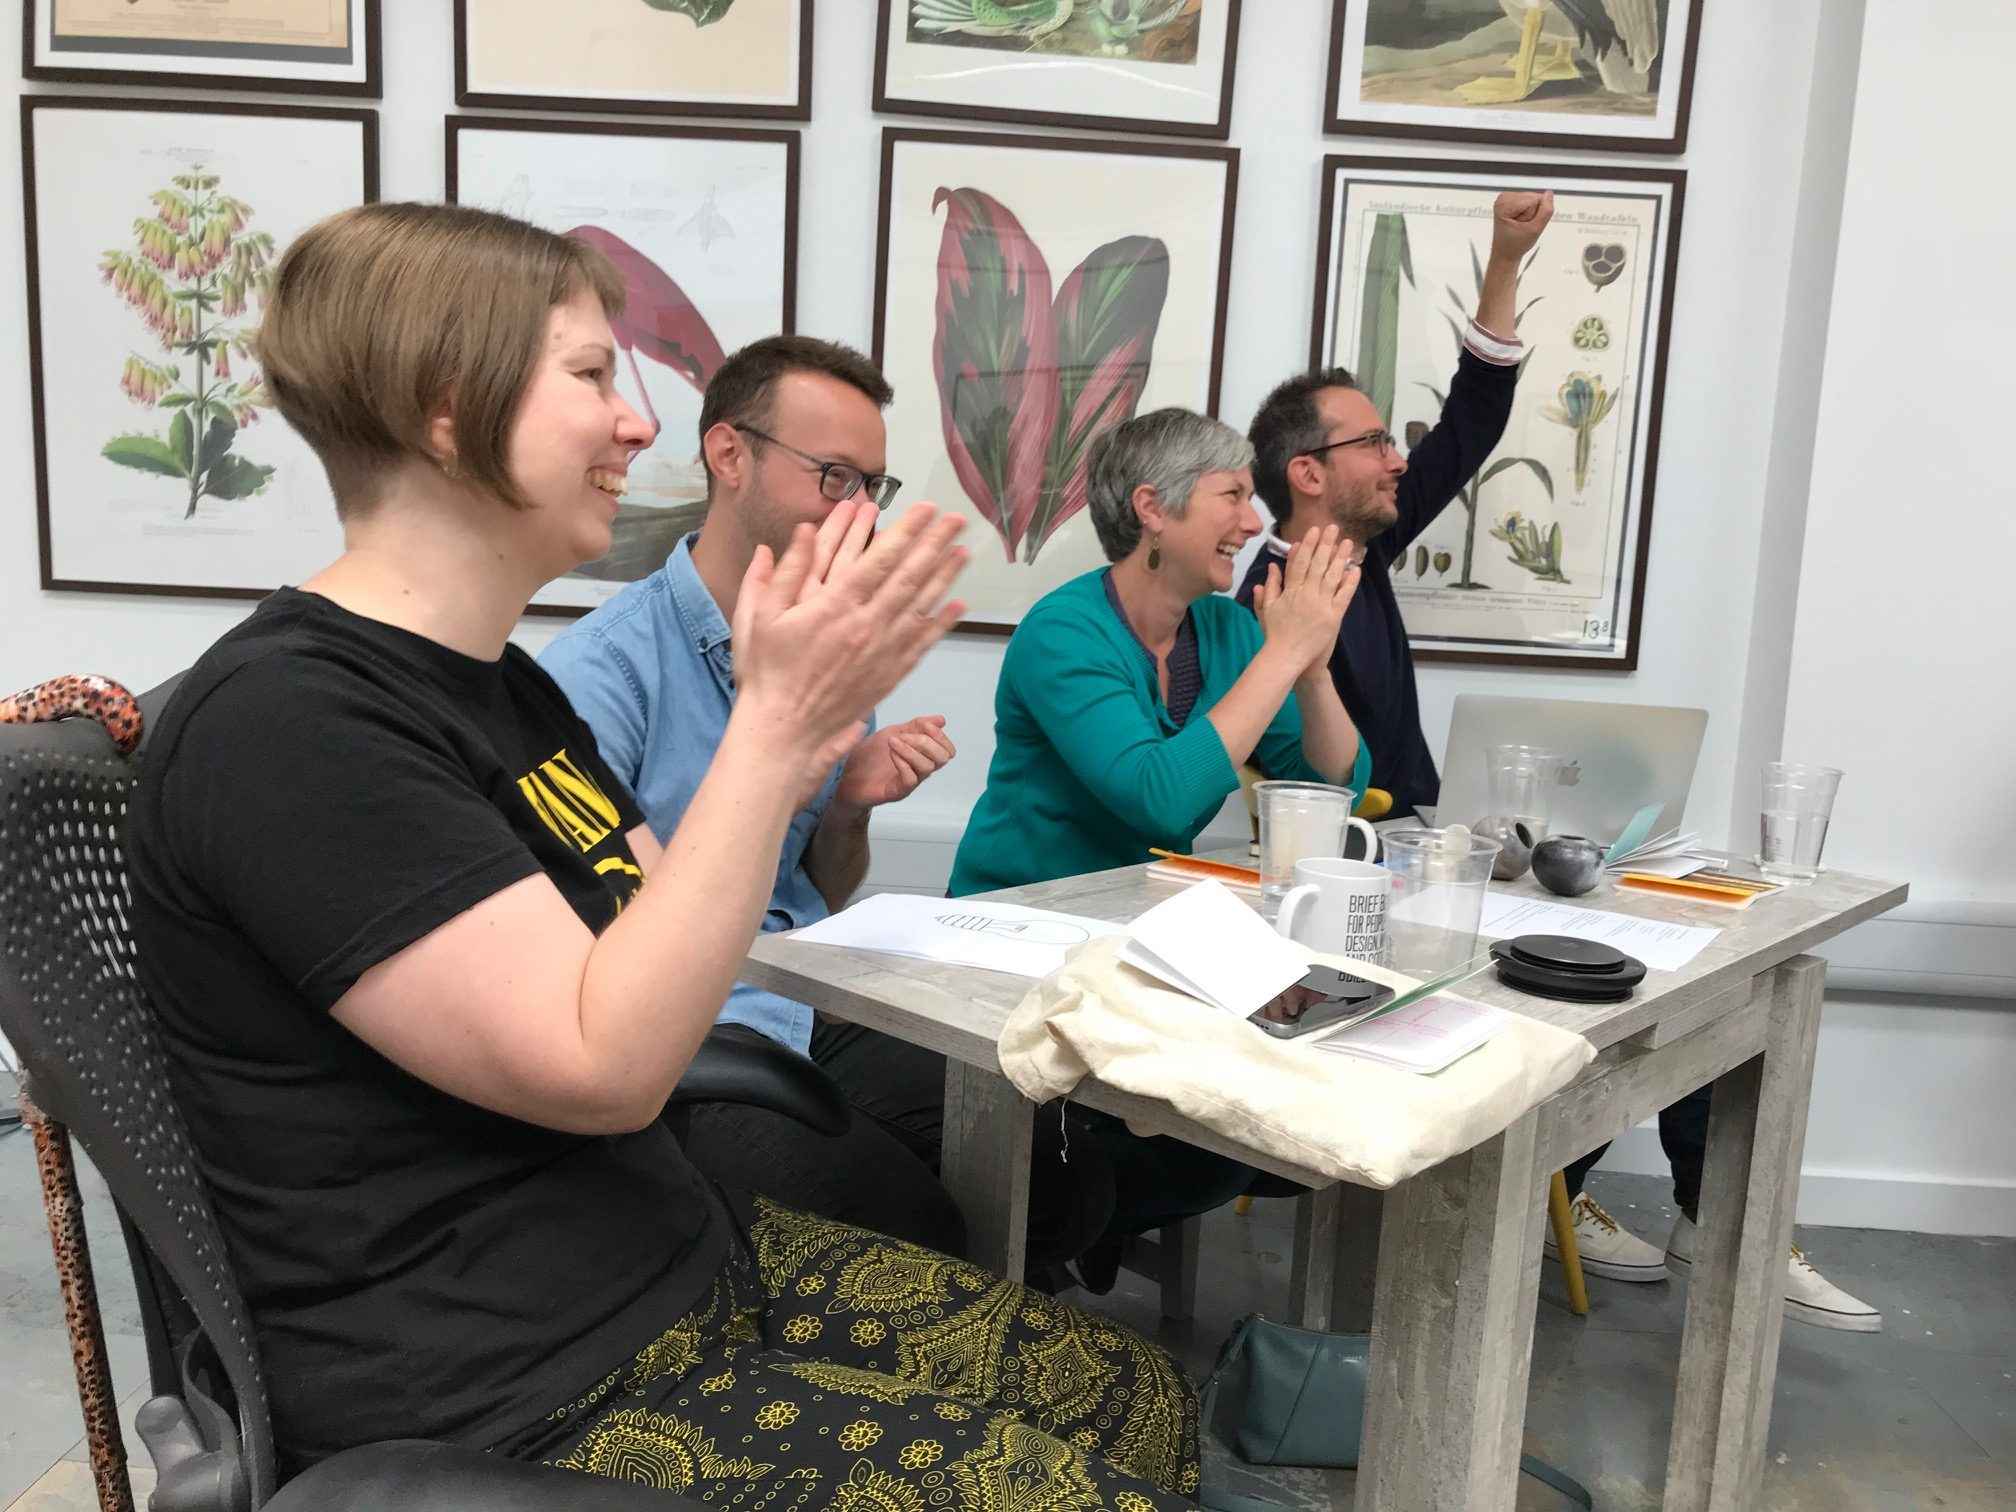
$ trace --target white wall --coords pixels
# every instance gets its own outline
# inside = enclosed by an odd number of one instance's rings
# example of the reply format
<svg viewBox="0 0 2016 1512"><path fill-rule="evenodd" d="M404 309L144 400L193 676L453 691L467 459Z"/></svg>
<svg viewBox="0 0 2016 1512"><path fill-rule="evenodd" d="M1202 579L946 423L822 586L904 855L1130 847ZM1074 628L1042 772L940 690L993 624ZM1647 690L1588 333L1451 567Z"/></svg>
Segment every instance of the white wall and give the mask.
<svg viewBox="0 0 2016 1512"><path fill-rule="evenodd" d="M2016 51L2016 13L2000 0L1941 0L1924 7L1871 0L1861 40L1851 139L1841 128L1839 77L1857 73L1854 36L1823 32L1818 91L1800 227L1816 254L1800 260L1786 305L1804 350L1783 365L1748 692L1735 838L1753 845L1757 764L1778 757L1834 763L1847 771L1827 849L1831 864L1911 881L1912 904L1836 948L1834 980L1874 982L1895 973L1975 998L1832 991L1825 1011L1800 1202L1802 1220L2016 1235L2016 1121L2006 1091L2016 1077L2016 865L2007 847L2016 827L2016 701L2008 697L2016 617L2005 565L2016 552L2016 492L2007 463L2008 361L2016 320L1999 287L2016 245L2016 208L2001 151L2001 62ZM1663 1170L1656 1140L1638 1130L1608 1157L1612 1167ZM1825 366L1808 333L1819 325Z"/></svg>
<svg viewBox="0 0 2016 1512"><path fill-rule="evenodd" d="M1823 356L1842 128L1855 85L1856 0L1779 0L1708 19L1700 50L1685 214L1640 672L1548 674L1434 667L1420 673L1429 744L1439 749L1457 691L1503 692L1702 705L1712 717L1688 819L1708 834L1748 834L1755 798L1739 798L1738 775L1787 703L1784 641L1803 544L1782 513L1804 497L1815 415L1810 393ZM1326 151L1613 162L1602 154L1540 154L1320 137L1328 0L1263 0L1245 7L1233 141L1243 152L1221 414L1242 425L1269 387L1306 360L1321 158ZM14 505L0 522L0 681L11 688L63 670L98 670L143 688L178 669L246 611L243 605L47 593L38 588L18 181L10 170L0 206L0 482ZM1877 0L1884 45L1860 82L1899 145L1857 156L1854 236L1867 242L1833 303L1835 333L1883 299L1887 231L1913 220L1889 201L1927 180L1926 165L1952 164L1957 197L1995 204L1996 162L1970 176L1965 145L2003 139L1988 81L1970 95L1941 71L2010 55L2009 21L1995 0L1939 0L1933 11ZM2008 1172L1939 1139L1946 1110L1929 1100L1951 1059L2007 1067L2006 1015L1949 1007L1936 1031L1884 1030L1830 1009L1808 1162L1828 1170L1931 1173L1971 1183L2004 1181ZM874 35L868 0L826 0L818 9L814 121L804 132L799 328L869 346L880 124L867 109ZM947 643L884 705L884 719L947 713L963 759L907 804L878 816L877 883L940 886L967 812L985 782L999 641L960 637ZM443 114L453 110L449 6L397 0L387 11L380 181L386 198L440 197ZM1851 1116L1875 1053L1927 1067L1927 1101L1899 1105L1898 1122L1925 1137L1884 1164L1874 1152L1879 1133ZM1953 363L1930 351L1909 371L1875 356L1888 404L1908 395L1919 436L1951 395ZM1894 482L1895 518L1937 519L1925 455L1907 446L1847 475ZM1997 564L2011 555L1978 536L1953 542L1956 559ZM0 109L0 163L19 163L18 109ZM1955 306L1961 319L2008 314L1991 286ZM1984 780L1978 750L1941 772L1964 792ZM21 0L4 0L0 37L17 31ZM530 620L519 637L536 650L554 626ZM1901 582L1870 561L1875 588L1889 591ZM1926 804L1897 798L1891 827ZM1628 1140L1611 1159L1630 1161L1643 1142Z"/></svg>

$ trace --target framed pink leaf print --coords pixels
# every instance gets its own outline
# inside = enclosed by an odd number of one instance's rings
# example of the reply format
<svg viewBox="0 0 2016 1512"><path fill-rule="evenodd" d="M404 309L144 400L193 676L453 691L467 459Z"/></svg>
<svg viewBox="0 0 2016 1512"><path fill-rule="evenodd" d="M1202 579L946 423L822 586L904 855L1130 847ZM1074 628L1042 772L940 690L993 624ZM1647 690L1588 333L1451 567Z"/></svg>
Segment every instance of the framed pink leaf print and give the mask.
<svg viewBox="0 0 2016 1512"><path fill-rule="evenodd" d="M1099 436L1138 413L1169 405L1216 413L1238 160L1236 149L890 129L884 131L874 353L897 392L888 414L890 467L906 479L906 494L968 515L974 558L961 582L969 631L1007 633L1040 596L1103 561L1086 509L1086 459Z"/></svg>

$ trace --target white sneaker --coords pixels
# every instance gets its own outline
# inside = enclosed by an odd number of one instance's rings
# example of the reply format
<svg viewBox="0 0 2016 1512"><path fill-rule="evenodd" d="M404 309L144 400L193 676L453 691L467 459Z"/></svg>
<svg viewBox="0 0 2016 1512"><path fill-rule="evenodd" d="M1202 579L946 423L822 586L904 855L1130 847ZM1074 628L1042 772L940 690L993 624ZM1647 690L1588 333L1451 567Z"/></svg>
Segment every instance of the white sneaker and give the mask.
<svg viewBox="0 0 2016 1512"><path fill-rule="evenodd" d="M1635 1283L1649 1283L1670 1279L1665 1255L1656 1247L1626 1231L1585 1192L1577 1196L1571 1210L1576 1241L1583 1272L1614 1280ZM1544 1244L1544 1254L1558 1262L1560 1258L1550 1226Z"/></svg>
<svg viewBox="0 0 2016 1512"><path fill-rule="evenodd" d="M1883 1330L1882 1312L1826 1281L1795 1244L1790 1250L1785 1297L1786 1316L1814 1326L1844 1331L1876 1333ZM1698 1228L1682 1213L1676 1220L1665 1259L1673 1265L1691 1267Z"/></svg>

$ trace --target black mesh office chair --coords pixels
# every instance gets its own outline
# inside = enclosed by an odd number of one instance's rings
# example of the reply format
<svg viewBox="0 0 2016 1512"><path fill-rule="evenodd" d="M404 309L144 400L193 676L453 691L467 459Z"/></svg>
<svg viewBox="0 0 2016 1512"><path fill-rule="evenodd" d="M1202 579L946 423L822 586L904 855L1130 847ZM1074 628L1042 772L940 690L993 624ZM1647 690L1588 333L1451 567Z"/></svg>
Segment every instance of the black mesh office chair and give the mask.
<svg viewBox="0 0 2016 1512"><path fill-rule="evenodd" d="M123 755L98 722L66 720L25 724L0 722L0 1027L22 1056L21 1111L34 1139L102 1510L128 1512L133 1503L69 1146L74 1133L112 1190L136 1276L153 1393L138 1419L158 1472L152 1512L406 1512L528 1512L534 1508L586 1512L659 1512L698 1504L665 1493L423 1441L373 1444L342 1453L277 1489L274 1449L257 1341L183 1123L170 1097L153 1014L135 978L122 838L128 794L144 752ZM711 1033L674 1099L739 1101L777 1109L829 1134L843 1129L850 1114L835 1086L810 1062L745 1029L724 1026ZM165 706L173 680L140 699L143 717Z"/></svg>

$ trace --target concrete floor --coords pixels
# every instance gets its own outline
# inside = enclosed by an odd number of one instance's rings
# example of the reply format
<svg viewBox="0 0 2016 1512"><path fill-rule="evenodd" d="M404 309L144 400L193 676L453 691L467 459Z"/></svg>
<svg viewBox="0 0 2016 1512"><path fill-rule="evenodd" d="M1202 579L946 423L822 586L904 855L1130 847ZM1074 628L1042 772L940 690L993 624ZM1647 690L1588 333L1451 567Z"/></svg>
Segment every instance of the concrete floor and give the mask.
<svg viewBox="0 0 2016 1512"><path fill-rule="evenodd" d="M2016 1242L1827 1228L1801 1231L1798 1239L1829 1278L1886 1310L1886 1332L1875 1336L1832 1333L1787 1323L1780 1363L1764 1506L1772 1512L1899 1512L1905 1509L2006 1509L2016 1506ZM1685 1285L1630 1286L1590 1279L1592 1315L1579 1321L1567 1312L1557 1268L1544 1267L1528 1416L1528 1449L1582 1479L1604 1512L1637 1512L1658 1507ZM78 1512L96 1507L28 1136L0 1136L0 1507L16 1512ZM1292 1233L1292 1203L1262 1201L1246 1219L1225 1210L1206 1222L1199 1318L1184 1326L1161 1326L1155 1289L1130 1275L1098 1307L1161 1336L1201 1377L1235 1319L1248 1312L1284 1313ZM89 1169L83 1172L104 1319L141 1506L152 1477L130 1417L145 1395L145 1363L131 1281L102 1185ZM1590 1188L1628 1228L1661 1242L1673 1218L1659 1180L1597 1173ZM1273 1472L1237 1485L1294 1505L1325 1507L1352 1483L1349 1473ZM1540 1509L1563 1505L1552 1491L1526 1480L1519 1506Z"/></svg>

